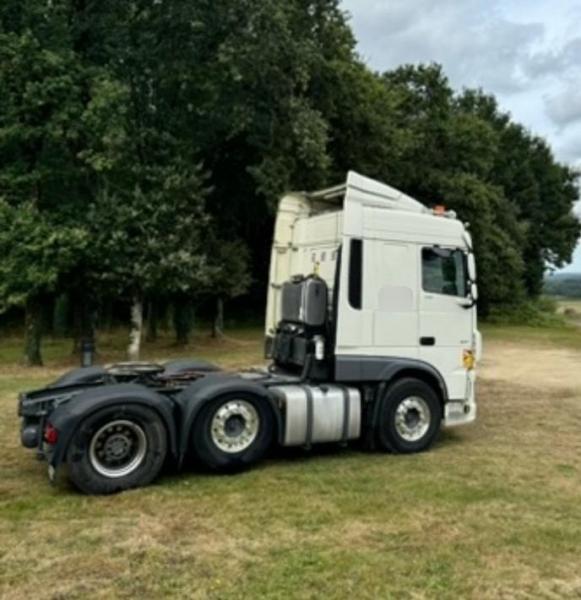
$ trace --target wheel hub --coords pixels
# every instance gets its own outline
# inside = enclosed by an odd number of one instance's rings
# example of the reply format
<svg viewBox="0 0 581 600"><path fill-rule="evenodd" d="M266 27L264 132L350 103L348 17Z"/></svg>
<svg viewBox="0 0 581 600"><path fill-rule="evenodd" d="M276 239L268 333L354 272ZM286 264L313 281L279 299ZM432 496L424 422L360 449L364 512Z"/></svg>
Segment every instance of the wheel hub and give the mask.
<svg viewBox="0 0 581 600"><path fill-rule="evenodd" d="M116 420L103 426L92 436L89 447L89 460L91 465L96 472L108 478L116 478L125 476L136 470L144 460L147 449L147 440L144 432L140 425L132 421L126 420Z"/></svg>
<svg viewBox="0 0 581 600"><path fill-rule="evenodd" d="M243 400L231 400L219 407L212 419L210 428L212 441L221 451L228 453L237 453L246 450L254 441L257 437L260 425L260 419L255 408L250 402Z"/></svg>
<svg viewBox="0 0 581 600"><path fill-rule="evenodd" d="M429 407L425 400L418 396L413 396L404 399L397 407L395 417L395 425L398 433L406 442L417 442L426 434L430 426L431 420L431 412Z"/></svg>
<svg viewBox="0 0 581 600"><path fill-rule="evenodd" d="M126 435L118 434L114 434L106 440L104 450L105 456L109 459L118 460L124 458L128 453L133 442Z"/></svg>
<svg viewBox="0 0 581 600"><path fill-rule="evenodd" d="M226 435L232 437L236 437L240 435L244 432L245 422L243 418L239 415L234 415L227 419L224 427Z"/></svg>

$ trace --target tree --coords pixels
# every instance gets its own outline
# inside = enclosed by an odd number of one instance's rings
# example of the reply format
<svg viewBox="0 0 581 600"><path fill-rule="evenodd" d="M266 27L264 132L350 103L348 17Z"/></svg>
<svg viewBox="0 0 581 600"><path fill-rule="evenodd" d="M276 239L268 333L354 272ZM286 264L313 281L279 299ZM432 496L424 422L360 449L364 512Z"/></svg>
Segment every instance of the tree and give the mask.
<svg viewBox="0 0 581 600"><path fill-rule="evenodd" d="M216 306L215 333L220 333L224 300L252 288L254 293L266 284L275 201L287 189L310 189L336 183L351 168L385 181L420 199L425 205L444 204L470 222L479 259L482 311L539 294L544 272L568 262L580 231L571 209L578 196L576 173L555 161L549 147L500 110L494 98L477 89L454 93L440 65L405 65L383 75L370 71L355 53L355 39L338 0L132 0L126 3L115 0L5 0L0 6L0 195L8 208L7 223L29 223L32 237L53 229L67 259L52 264L49 277L20 299L35 323L45 294L66 292L75 314L75 337L91 336L98 300L110 306L118 297L133 307L131 356L138 356L144 303L175 305L176 323L189 323L193 305L210 297ZM4 298L18 288L14 268L23 258L7 246L8 253L0 258L7 275ZM28 259L43 264L49 249L34 243ZM190 326L178 328L184 341Z"/></svg>
<svg viewBox="0 0 581 600"><path fill-rule="evenodd" d="M66 276L76 264L78 254L84 250L88 240L87 233L82 229L63 226L51 221L31 203L23 203L15 207L4 201L0 201L0 313L11 307L24 305L26 309L26 332L25 357L28 365L43 365L40 344L42 332L42 313L43 303L49 295L66 286Z"/></svg>
<svg viewBox="0 0 581 600"><path fill-rule="evenodd" d="M383 75L383 82L399 99L396 115L398 126L405 134L400 157L390 167L400 187L429 205L443 204L457 211L461 219L471 222L478 255L482 295L478 306L485 315L492 305L515 304L527 297L537 297L541 290L544 272L552 265L560 266L570 258L579 234L579 223L571 212L577 193L573 172L555 162L544 142L528 135L522 127L511 122L510 117L500 112L493 98L475 90L467 90L456 97L439 65L407 66Z"/></svg>
<svg viewBox="0 0 581 600"><path fill-rule="evenodd" d="M180 125L193 139L209 177L210 190L207 205L219 239L230 240L232 230L249 248L253 279L263 284L268 266L270 237L264 233L271 230L276 201L282 192L290 188L306 189L327 184L331 164L328 149L330 137L328 123L316 99L323 84L325 66L336 60L350 60L353 39L336 2L310 1L250 0L240 3L206 0L201 2L175 3L171 9L180 13L179 23L191 24L188 30L175 31L176 23L168 24L175 47L167 50L169 63L176 66L171 70L180 74L179 93L174 96L172 115L181 104L191 108L182 112L183 120Z"/></svg>
<svg viewBox="0 0 581 600"><path fill-rule="evenodd" d="M521 256L524 264L523 283L528 296L535 297L541 293L544 275L548 268L559 268L570 261L580 232L579 221L571 210L579 195L577 184L578 175L570 168L556 162L546 142L528 132L522 126L511 121L510 116L500 111L494 98L480 91L468 90L458 97L458 109L484 119L497 131L498 145L489 179L502 188L505 195L515 207L517 217L523 225L525 233L521 247Z"/></svg>
<svg viewBox="0 0 581 600"><path fill-rule="evenodd" d="M525 293L522 286L524 264L520 250L525 234L524 226L518 221L515 209L505 197L501 188L490 185L469 174L458 174L454 175L443 175L437 190L438 196L445 200L447 206L456 211L464 221L469 223L469 230L472 236L478 263L479 297L478 304L480 313L485 316L490 312L491 305L515 305L525 299Z"/></svg>
<svg viewBox="0 0 581 600"><path fill-rule="evenodd" d="M95 199L89 210L94 251L85 269L92 282L104 295L120 294L131 303L131 318L129 358L138 359L142 337L143 305L146 297L196 296L201 286L206 286L215 269L208 265L204 240L205 233L210 226L204 207L207 190L203 170L196 158L196 146L183 128L185 115L190 109L179 97L185 71L173 67L182 55L176 46L183 37L179 31L185 27L178 14L183 5L176 3L174 12L151 2L141 2L122 8L128 11L124 25L115 28L111 37L102 42L103 53L98 55L106 64L106 73L94 81L88 106L83 118L90 135L90 142L81 156L95 174L96 186ZM106 4L99 18L107 20L118 7Z"/></svg>
<svg viewBox="0 0 581 600"><path fill-rule="evenodd" d="M131 360L138 360L142 335L144 298L163 290L165 294L196 294L199 287L207 287L214 272L206 257L203 241L203 232L208 222L202 209L203 188L197 171L186 169L181 172L168 168L151 172L151 178L144 178L129 192L104 187L89 212L90 231L95 263L89 266L93 276L99 282L100 288L127 298L131 304L131 327L128 353Z"/></svg>
<svg viewBox="0 0 581 600"><path fill-rule="evenodd" d="M526 133L522 127L512 124L503 131L500 149L505 160L497 162L496 176L518 210L521 221L526 224L526 237L522 249L522 255L525 263L524 284L529 295L535 297L541 293L544 275L548 267L558 268L570 261L581 229L578 220L572 212L572 208L578 196L576 184L577 175L568 167L557 164L545 142Z"/></svg>
<svg viewBox="0 0 581 600"><path fill-rule="evenodd" d="M212 337L222 337L224 332L224 301L229 298L234 298L243 294L248 290L251 280L249 269L249 253L247 247L242 241L234 239L229 241L215 240L212 245L211 262L216 268L216 274L212 279L209 293L215 304L215 309L212 324Z"/></svg>
<svg viewBox="0 0 581 600"><path fill-rule="evenodd" d="M67 232L79 232L84 228L70 219L69 208L76 198L84 176L75 157L74 146L79 136L80 115L82 111L81 83L83 72L74 56L64 49L47 47L28 29L20 33L0 31L0 163L4 166L0 171L0 195L6 204L15 209L11 214L5 206L4 217L31 244L24 249L7 247L0 259L8 278L4 288L4 303L14 304L17 297L26 308L27 360L31 365L40 363L41 308L44 294L53 289L57 280L61 281L73 267L72 259L77 260L84 246L76 234L67 242ZM63 247L63 260L55 260L45 273L33 262L20 277L28 284L26 295L18 282L18 270L14 271L15 265L25 266L24 257L46 267L46 257L56 248L55 244ZM52 245L46 247L40 243L42 235L47 235ZM38 285L33 285L31 274L38 274ZM26 223L32 227L30 234L23 230ZM54 227L54 236L50 235L50 227ZM18 246L18 238L11 239Z"/></svg>

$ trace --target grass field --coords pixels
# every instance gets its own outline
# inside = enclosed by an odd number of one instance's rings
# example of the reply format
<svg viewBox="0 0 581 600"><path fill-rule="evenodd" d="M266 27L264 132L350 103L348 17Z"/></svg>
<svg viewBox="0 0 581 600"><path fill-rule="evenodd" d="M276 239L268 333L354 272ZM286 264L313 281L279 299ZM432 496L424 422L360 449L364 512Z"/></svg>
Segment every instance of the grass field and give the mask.
<svg viewBox="0 0 581 600"><path fill-rule="evenodd" d="M335 449L281 453L248 472L234 476L211 476L191 468L184 473L167 473L153 486L110 497L85 497L66 487L50 487L45 466L19 446L15 401L17 391L45 384L70 363L69 342L51 342L47 348L48 368L26 370L19 366L20 340L1 339L0 349L0 598L170 597L195 598L577 598L581 596L580 556L581 534L581 333L575 329L531 330L523 327L485 329L485 355L478 384L479 418L476 425L445 432L431 452L413 456L396 456ZM167 340L146 349L146 358L192 353L232 367L257 363L261 354L260 330L237 331L224 343L199 337L191 349L177 351ZM121 339L112 336L100 339L103 361L122 357Z"/></svg>

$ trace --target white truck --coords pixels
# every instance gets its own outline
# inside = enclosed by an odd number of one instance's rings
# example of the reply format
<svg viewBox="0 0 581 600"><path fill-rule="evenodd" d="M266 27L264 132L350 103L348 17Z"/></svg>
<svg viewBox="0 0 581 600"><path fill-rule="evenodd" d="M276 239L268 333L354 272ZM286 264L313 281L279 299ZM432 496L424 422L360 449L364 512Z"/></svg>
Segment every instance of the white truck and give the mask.
<svg viewBox="0 0 581 600"><path fill-rule="evenodd" d="M280 201L273 241L266 316L266 351L270 365L232 374L202 361L174 361L163 364L126 363L73 370L45 389L20 394L19 413L22 418L22 443L48 459L51 480L63 463L74 485L88 493L107 493L147 484L155 478L168 458L181 466L188 455L212 469L231 470L246 467L263 457L272 445L299 446L360 440L365 447L403 453L423 451L433 443L441 427L471 423L476 418L475 365L482 349L475 308L477 297L476 270L471 237L463 223L441 207L431 209L391 187L351 172L343 185L316 192L286 194Z"/></svg>

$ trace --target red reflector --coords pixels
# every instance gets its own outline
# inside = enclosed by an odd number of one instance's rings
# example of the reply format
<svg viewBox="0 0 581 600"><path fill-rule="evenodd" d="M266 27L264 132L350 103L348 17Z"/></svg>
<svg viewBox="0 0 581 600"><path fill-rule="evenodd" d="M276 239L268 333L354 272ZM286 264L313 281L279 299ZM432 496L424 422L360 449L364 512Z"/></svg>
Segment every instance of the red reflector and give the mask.
<svg viewBox="0 0 581 600"><path fill-rule="evenodd" d="M44 440L49 444L53 445L57 443L58 437L58 430L49 423L45 426L44 433Z"/></svg>

